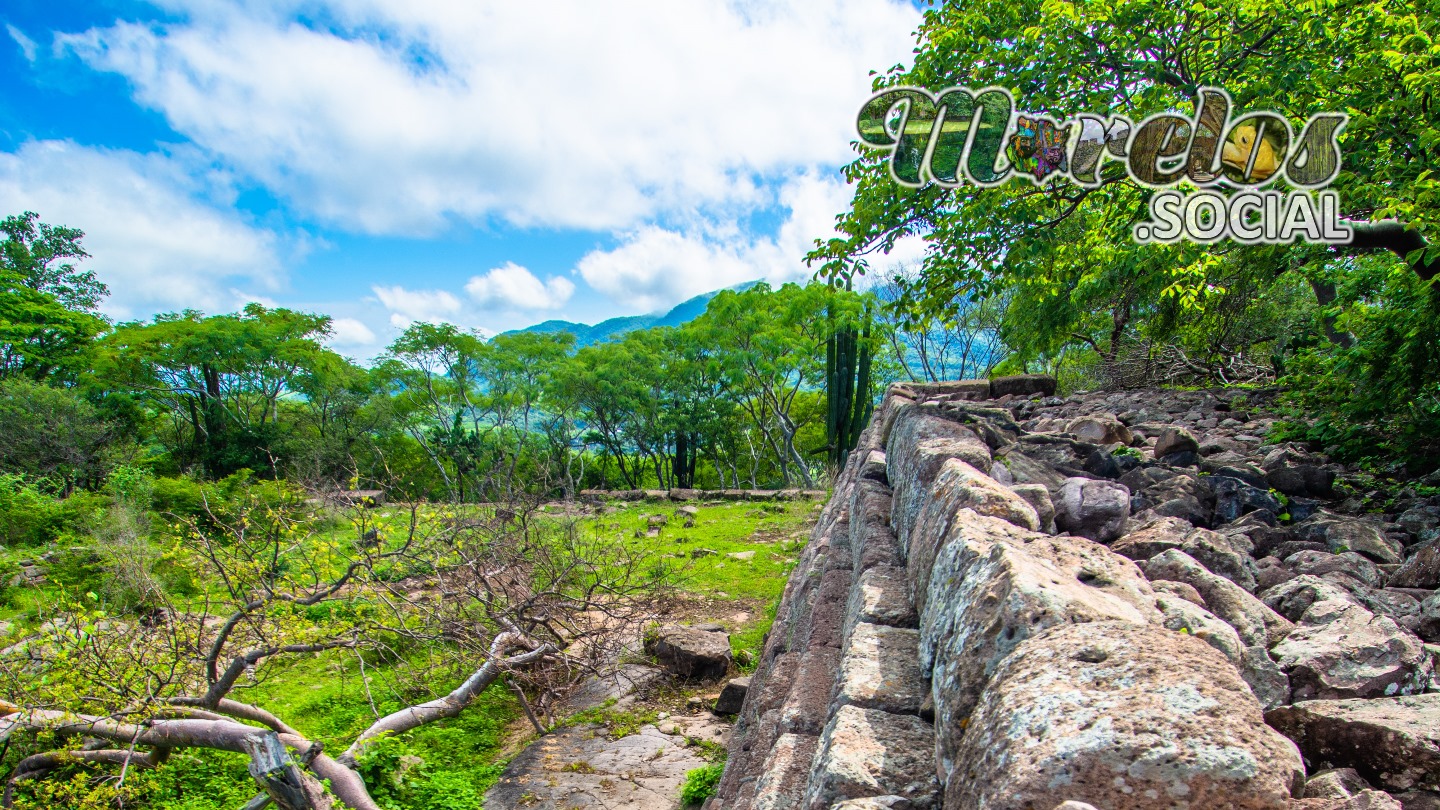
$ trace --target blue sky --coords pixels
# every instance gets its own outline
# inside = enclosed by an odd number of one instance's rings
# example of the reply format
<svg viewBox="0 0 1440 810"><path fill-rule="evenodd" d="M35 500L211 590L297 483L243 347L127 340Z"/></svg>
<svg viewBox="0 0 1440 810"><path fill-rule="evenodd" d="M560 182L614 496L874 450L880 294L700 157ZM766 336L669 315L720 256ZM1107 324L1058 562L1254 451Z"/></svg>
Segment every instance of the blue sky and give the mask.
<svg viewBox="0 0 1440 810"><path fill-rule="evenodd" d="M440 319L493 333L556 317L587 322L666 308L698 293L755 279L783 282L809 276L800 258L850 200L837 168L849 159L852 119L869 92L869 72L906 60L920 16L913 3L890 0L626 0L537 4L467 0L91 0L6 0L0 18L0 214L38 211L43 221L84 229L92 267L113 290L105 311L119 320L186 308L228 312L251 300L327 313L335 319L334 348L355 357L372 357L409 322Z"/></svg>

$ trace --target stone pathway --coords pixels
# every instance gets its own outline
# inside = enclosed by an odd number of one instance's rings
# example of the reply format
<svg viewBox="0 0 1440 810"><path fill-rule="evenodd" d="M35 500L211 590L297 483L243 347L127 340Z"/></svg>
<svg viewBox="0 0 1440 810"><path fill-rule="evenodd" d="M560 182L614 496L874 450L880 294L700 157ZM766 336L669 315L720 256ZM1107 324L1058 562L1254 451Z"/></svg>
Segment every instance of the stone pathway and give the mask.
<svg viewBox="0 0 1440 810"><path fill-rule="evenodd" d="M611 741L602 726L584 725L560 729L536 741L510 763L500 781L485 797L486 810L577 810L581 808L602 808L606 810L674 810L680 806L678 797L687 771L708 765L699 746L687 746L686 736L723 744L731 725L706 712L699 714L669 718L623 738Z"/></svg>

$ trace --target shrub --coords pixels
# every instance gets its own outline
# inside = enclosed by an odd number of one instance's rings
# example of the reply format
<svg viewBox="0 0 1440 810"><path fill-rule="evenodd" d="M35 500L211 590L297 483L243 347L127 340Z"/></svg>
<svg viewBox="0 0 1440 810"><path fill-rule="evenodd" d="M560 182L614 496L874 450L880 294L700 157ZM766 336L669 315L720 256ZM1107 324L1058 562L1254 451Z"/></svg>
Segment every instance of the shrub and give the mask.
<svg viewBox="0 0 1440 810"><path fill-rule="evenodd" d="M717 763L687 772L685 781L681 789L681 800L684 805L698 805L714 795L717 786L724 769L723 763Z"/></svg>
<svg viewBox="0 0 1440 810"><path fill-rule="evenodd" d="M23 476L12 474L0 474L0 543L9 546L20 545L31 546L50 542L58 536L64 527L67 515L59 500L40 491L34 484L26 482Z"/></svg>

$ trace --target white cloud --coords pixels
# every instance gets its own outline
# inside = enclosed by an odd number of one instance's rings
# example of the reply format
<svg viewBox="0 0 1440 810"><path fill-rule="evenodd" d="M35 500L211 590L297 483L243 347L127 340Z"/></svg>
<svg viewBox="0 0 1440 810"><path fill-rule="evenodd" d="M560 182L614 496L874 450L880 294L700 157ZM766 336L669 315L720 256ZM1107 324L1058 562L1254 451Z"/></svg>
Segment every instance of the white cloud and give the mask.
<svg viewBox="0 0 1440 810"><path fill-rule="evenodd" d="M373 292L390 313L389 319L392 326L403 329L416 322L454 322L462 310L461 301L452 293L442 290L409 290L399 285L387 286L372 286Z"/></svg>
<svg viewBox="0 0 1440 810"><path fill-rule="evenodd" d="M214 312L244 303L232 284L239 279L273 291L282 280L275 233L249 226L229 207L225 180L191 158L84 147L68 141L25 142L15 153L0 152L0 211L10 214L28 210L38 213L42 222L79 228L86 234L82 244L93 257L85 262L109 287L112 295L101 306L108 314L123 319L148 316L158 311L191 307Z"/></svg>
<svg viewBox="0 0 1440 810"><path fill-rule="evenodd" d="M331 324L332 333L328 342L333 346L344 348L356 348L371 349L376 344L376 334L361 321L354 318L343 317L333 319Z"/></svg>
<svg viewBox="0 0 1440 810"><path fill-rule="evenodd" d="M543 282L529 270L512 262L508 262L503 266L492 269L482 276L473 276L465 286L466 293L483 309L507 308L530 311L559 309L567 303L575 290L574 284L565 278L555 277Z"/></svg>
<svg viewBox="0 0 1440 810"><path fill-rule="evenodd" d="M815 269L805 265L803 258L814 246L814 241L835 235L834 216L848 207L853 191L841 179L806 173L793 177L779 189L777 204L790 212L773 237L749 237L732 221L696 219L675 230L649 225L625 233L618 248L593 251L580 260L575 271L591 286L619 304L639 312L660 309L705 292L753 280L765 280L776 285L792 281L802 283L813 276ZM907 242L901 250L874 263L880 267L913 259L913 245Z"/></svg>
<svg viewBox="0 0 1440 810"><path fill-rule="evenodd" d="M161 25L118 23L56 40L92 66L126 76L140 102L163 113L174 129L318 220L370 233L412 233L439 229L452 220L593 229L635 228L645 221L711 206L754 203L765 196L765 181L807 166L834 165L849 159L854 115L871 87L868 72L908 59L918 13L904 0L724 0L527 3L475 3L468 0L253 0L237 4L171 0L183 22ZM329 27L297 22L304 19L334 21Z"/></svg>
<svg viewBox="0 0 1440 810"><path fill-rule="evenodd" d="M37 54L37 43L26 35L12 24L7 24L6 29L8 34L17 44L20 48L26 60L30 62L34 62Z"/></svg>

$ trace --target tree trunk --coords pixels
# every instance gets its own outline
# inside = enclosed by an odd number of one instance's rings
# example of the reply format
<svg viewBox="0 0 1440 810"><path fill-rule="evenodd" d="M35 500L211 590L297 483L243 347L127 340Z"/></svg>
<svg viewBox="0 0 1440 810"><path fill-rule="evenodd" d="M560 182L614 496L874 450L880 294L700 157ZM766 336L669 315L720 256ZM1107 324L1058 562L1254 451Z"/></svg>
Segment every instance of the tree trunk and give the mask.
<svg viewBox="0 0 1440 810"><path fill-rule="evenodd" d="M250 759L249 772L265 794L247 804L247 809L262 807L269 801L282 810L331 810L333 803L318 781L301 771L292 761L283 743L274 731L252 735L241 742Z"/></svg>

